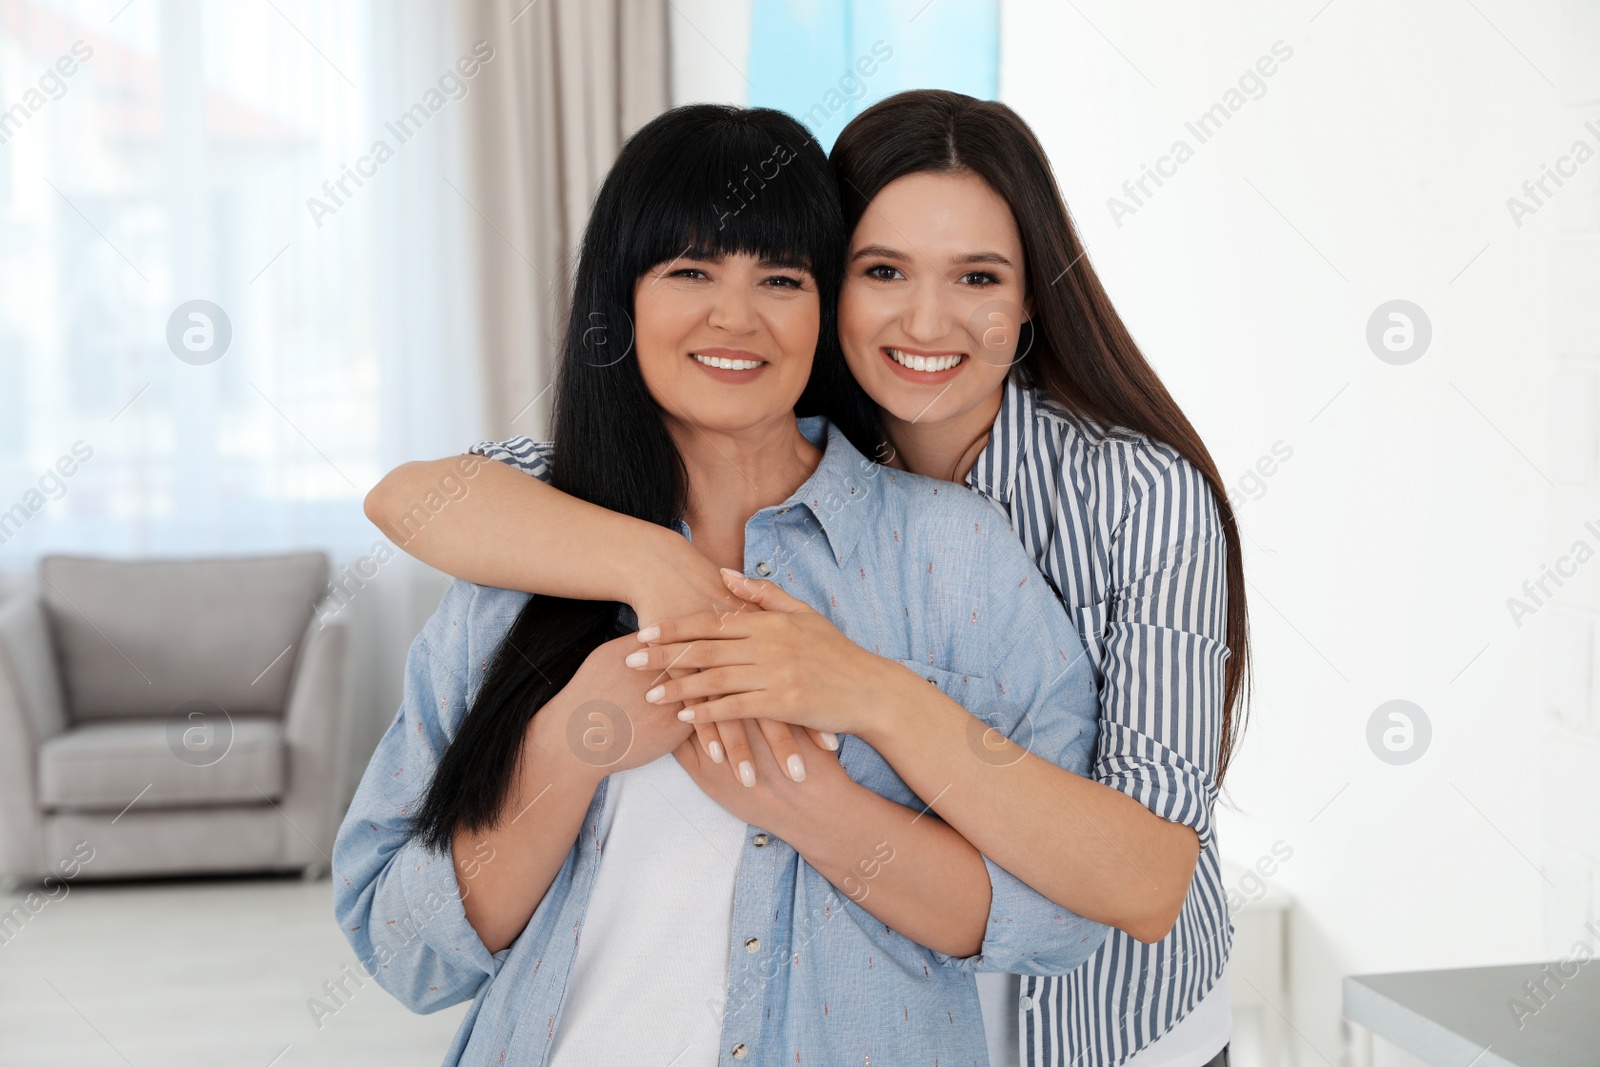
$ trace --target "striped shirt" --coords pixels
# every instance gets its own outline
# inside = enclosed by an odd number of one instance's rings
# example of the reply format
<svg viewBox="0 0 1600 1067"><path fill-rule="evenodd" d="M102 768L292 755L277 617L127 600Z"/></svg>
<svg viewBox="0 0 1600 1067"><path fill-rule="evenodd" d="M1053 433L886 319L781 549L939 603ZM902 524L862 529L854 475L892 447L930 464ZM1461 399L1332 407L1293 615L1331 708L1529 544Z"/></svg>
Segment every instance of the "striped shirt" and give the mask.
<svg viewBox="0 0 1600 1067"><path fill-rule="evenodd" d="M1062 977L1021 977L1020 1037L1024 1064L1035 1067L1115 1067L1171 1029L1211 988L1225 967L1232 935L1212 818L1223 707L1227 604L1225 538L1211 488L1194 466L1168 445L1127 429L1104 427L1023 386L1014 374L1006 383L995 427L965 482L997 503L1067 609L1095 667L1099 690L1099 744L1091 776L1141 802L1160 816L1196 829L1201 847L1193 882L1175 927L1164 940L1149 946L1116 929L1083 967Z"/></svg>

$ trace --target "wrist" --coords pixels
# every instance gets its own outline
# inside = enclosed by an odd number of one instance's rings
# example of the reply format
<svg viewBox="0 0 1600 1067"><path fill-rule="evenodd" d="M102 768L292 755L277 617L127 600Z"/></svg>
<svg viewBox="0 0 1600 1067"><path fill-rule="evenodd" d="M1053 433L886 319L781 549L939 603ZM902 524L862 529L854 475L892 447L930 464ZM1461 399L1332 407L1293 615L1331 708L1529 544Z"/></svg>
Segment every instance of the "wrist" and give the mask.
<svg viewBox="0 0 1600 1067"><path fill-rule="evenodd" d="M855 848L855 837L860 831L864 806L879 798L877 794L856 782L846 774L839 774L836 781L831 775L815 782L821 793L814 805L798 812L787 827L769 827L819 871L848 865ZM809 780L802 786L810 790L813 781Z"/></svg>
<svg viewBox="0 0 1600 1067"><path fill-rule="evenodd" d="M685 571L696 562L704 564L704 559L681 534L661 526L641 521L641 532L630 550L620 553L620 560L614 571L618 587L614 599L626 603L638 613L641 607L661 585L660 577Z"/></svg>
<svg viewBox="0 0 1600 1067"><path fill-rule="evenodd" d="M880 677L868 702L869 712L859 729L850 731L881 753L885 753L924 712L923 706L930 695L929 689L936 689L919 675L900 664L875 656L879 661Z"/></svg>
<svg viewBox="0 0 1600 1067"><path fill-rule="evenodd" d="M538 711L530 722L524 738L524 764L528 772L522 779L530 785L533 796L548 787L564 790L587 790L591 795L609 770L598 762L601 755L581 748L585 739L580 730L577 735L569 728L571 715L577 711L559 693ZM534 799L530 795L523 803Z"/></svg>

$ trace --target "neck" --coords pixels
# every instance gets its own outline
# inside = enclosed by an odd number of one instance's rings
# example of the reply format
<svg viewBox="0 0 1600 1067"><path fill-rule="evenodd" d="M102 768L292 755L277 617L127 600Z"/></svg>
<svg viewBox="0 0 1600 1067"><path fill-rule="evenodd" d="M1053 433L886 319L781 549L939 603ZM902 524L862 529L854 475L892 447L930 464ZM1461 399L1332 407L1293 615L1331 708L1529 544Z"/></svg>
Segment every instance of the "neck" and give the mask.
<svg viewBox="0 0 1600 1067"><path fill-rule="evenodd" d="M744 526L755 512L785 500L815 471L823 453L800 433L792 412L768 424L736 433L707 430L674 421L668 426L684 460L689 488L685 520L690 527L695 545L715 563L743 571Z"/></svg>
<svg viewBox="0 0 1600 1067"><path fill-rule="evenodd" d="M962 484L986 445L1001 403L1003 387L971 408L950 418L931 423L902 420L883 412L884 430L895 453L888 465L922 475Z"/></svg>

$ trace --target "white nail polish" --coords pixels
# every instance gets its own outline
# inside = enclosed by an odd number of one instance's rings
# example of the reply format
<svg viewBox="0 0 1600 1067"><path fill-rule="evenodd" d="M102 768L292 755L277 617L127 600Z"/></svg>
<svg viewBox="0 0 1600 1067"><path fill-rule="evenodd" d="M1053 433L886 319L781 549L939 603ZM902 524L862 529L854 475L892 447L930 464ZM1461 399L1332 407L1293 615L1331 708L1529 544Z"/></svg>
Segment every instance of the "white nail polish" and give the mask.
<svg viewBox="0 0 1600 1067"><path fill-rule="evenodd" d="M753 787L755 784L755 777L752 764L747 760L740 763L738 769L738 775L743 785L747 787Z"/></svg>
<svg viewBox="0 0 1600 1067"><path fill-rule="evenodd" d="M790 776L795 781L803 781L805 777L805 771L802 758L797 754L793 754L788 757L787 764Z"/></svg>
<svg viewBox="0 0 1600 1067"><path fill-rule="evenodd" d="M648 661L648 653L642 650L630 654L625 657L625 665L636 668L645 666Z"/></svg>
<svg viewBox="0 0 1600 1067"><path fill-rule="evenodd" d="M831 751L837 751L839 748L839 741L836 733L830 732L821 732L821 738L823 745Z"/></svg>
<svg viewBox="0 0 1600 1067"><path fill-rule="evenodd" d="M708 750L711 757L715 763L721 764L724 758L721 744L717 741L711 741L708 745Z"/></svg>

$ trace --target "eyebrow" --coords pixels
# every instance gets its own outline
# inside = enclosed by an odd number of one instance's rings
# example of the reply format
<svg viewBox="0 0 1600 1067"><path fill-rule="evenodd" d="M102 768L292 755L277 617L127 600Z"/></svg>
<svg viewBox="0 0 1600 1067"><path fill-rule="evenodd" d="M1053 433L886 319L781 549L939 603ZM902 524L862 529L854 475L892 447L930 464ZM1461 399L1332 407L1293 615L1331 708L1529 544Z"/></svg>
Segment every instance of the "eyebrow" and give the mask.
<svg viewBox="0 0 1600 1067"><path fill-rule="evenodd" d="M1014 266L1009 258L997 252L989 251L969 253L953 257L951 261L953 265L980 264L991 264L1009 267ZM904 253L887 246L874 244L862 247L851 258L851 262L871 258L880 258L904 262L910 258Z"/></svg>

